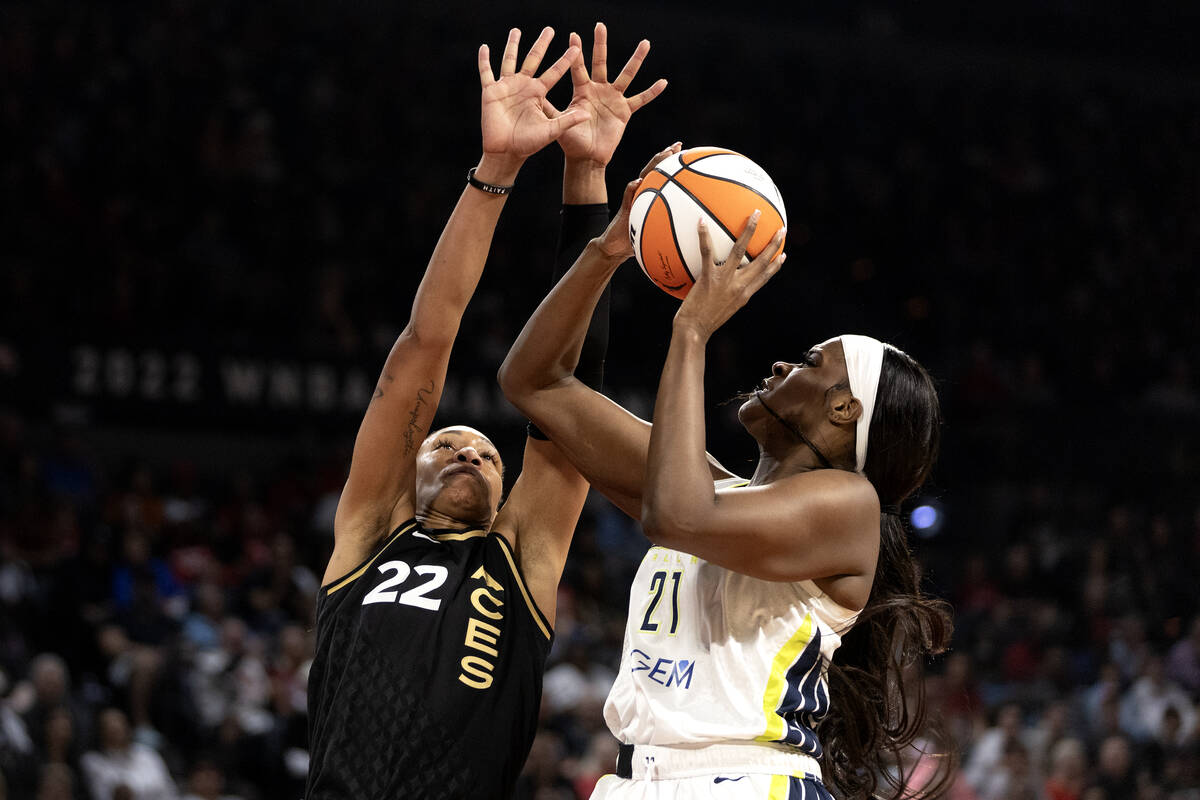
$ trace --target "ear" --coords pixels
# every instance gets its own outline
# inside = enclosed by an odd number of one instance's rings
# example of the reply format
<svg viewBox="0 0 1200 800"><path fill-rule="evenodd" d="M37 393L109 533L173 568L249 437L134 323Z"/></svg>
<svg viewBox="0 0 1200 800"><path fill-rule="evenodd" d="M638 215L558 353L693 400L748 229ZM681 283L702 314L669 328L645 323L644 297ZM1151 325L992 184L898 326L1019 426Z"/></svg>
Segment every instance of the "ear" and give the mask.
<svg viewBox="0 0 1200 800"><path fill-rule="evenodd" d="M836 425L852 425L857 421L863 412L862 404L858 398L854 397L848 387L837 387L829 392L827 399L827 410L830 421Z"/></svg>

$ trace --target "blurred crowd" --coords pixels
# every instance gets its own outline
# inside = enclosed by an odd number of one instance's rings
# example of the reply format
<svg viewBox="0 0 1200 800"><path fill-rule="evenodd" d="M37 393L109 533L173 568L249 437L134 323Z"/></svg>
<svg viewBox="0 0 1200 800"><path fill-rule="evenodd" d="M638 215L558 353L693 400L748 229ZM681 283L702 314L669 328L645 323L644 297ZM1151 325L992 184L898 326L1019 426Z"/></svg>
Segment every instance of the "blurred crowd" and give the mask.
<svg viewBox="0 0 1200 800"><path fill-rule="evenodd" d="M330 356L377 366L405 318L409 297L477 147L474 47L503 37L507 23L469 25L447 9L416 12L373 5L195 2L93 4L59 1L0 5L0 415L0 798L298 798L306 768L305 680L312 648L312 613L354 425L268 445L275 457L251 459L232 446L226 464L191 455L187 442L220 434L182 421L169 445L57 418L32 360L46 342L100 341ZM931 588L956 607L954 649L928 668L929 751L958 753L955 800L1189 800L1200 799L1200 498L1200 350L1200 108L1194 98L1015 80L1000 67L926 72L844 54L835 62L807 53L801 36L775 36L768 54L749 40L728 45L725 64L696 51L721 22L693 19L677 35L658 34L644 80L669 76L669 92L636 117L610 176L615 185L672 139L736 147L767 167L788 199L790 261L764 300L748 307L713 345L708 391L715 401L752 384L792 348L855 329L894 341L918 357L941 382L947 420L942 463L926 498L942 516L913 540ZM616 750L599 711L619 661L628 584L647 541L607 503L593 498L581 521L563 581L539 732L520 785L521 798L574 800L612 767ZM525 167L455 352L452 373L489 379L540 293L554 241L556 162L547 155ZM671 304L635 273L617 280L608 373L614 395L647 404L662 363L651 320L668 321ZM729 414L713 414L711 449L737 471L749 455ZM754 75L774 117L750 125L728 63ZM500 413L471 420L515 453L522 427ZM642 33L632 15L609 26L630 45ZM914 753L899 769L925 770L932 757Z"/></svg>

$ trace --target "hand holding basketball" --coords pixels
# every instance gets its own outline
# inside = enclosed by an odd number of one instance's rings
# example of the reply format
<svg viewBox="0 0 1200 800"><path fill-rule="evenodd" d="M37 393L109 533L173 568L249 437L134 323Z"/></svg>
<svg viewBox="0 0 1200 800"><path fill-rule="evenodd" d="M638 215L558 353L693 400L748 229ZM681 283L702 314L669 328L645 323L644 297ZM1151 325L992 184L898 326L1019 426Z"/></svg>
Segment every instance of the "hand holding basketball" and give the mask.
<svg viewBox="0 0 1200 800"><path fill-rule="evenodd" d="M550 118L543 107L546 95L580 56L580 49L573 45L539 77L534 77L553 35L553 30L546 26L529 50L518 72L516 65L520 31L515 28L511 30L503 53L499 80L493 74L488 45L482 45L477 56L482 91L481 122L484 154L521 160L536 152L574 126L587 120L587 110L574 109Z"/></svg>
<svg viewBox="0 0 1200 800"><path fill-rule="evenodd" d="M600 248L607 256L629 258L634 255L633 246L629 228L630 212L637 189L643 179L659 163L680 151L683 146L679 141L655 154L641 171L637 179L627 184L620 208L600 238Z"/></svg>
<svg viewBox="0 0 1200 800"><path fill-rule="evenodd" d="M705 220L698 221L699 246L703 265L692 286L676 314L674 323L691 327L706 337L722 325L738 310L779 270L787 256L781 252L787 228L780 228L755 259L746 264L740 264L758 225L761 212L756 210L747 221L746 226L723 262L718 262L713 256L713 244Z"/></svg>
<svg viewBox="0 0 1200 800"><path fill-rule="evenodd" d="M648 89L627 98L625 93L640 69L651 45L648 40L642 40L615 80L609 83L607 69L607 30L602 22L595 26L590 76L581 56L571 63L573 95L565 113L582 112L587 115L586 121L567 129L558 139L566 158L590 161L599 166L606 166L611 159L632 114L661 94L668 82L659 78ZM582 42L578 34L570 33L569 44L582 50ZM558 116L558 112L549 102L544 100L544 111L550 117Z"/></svg>

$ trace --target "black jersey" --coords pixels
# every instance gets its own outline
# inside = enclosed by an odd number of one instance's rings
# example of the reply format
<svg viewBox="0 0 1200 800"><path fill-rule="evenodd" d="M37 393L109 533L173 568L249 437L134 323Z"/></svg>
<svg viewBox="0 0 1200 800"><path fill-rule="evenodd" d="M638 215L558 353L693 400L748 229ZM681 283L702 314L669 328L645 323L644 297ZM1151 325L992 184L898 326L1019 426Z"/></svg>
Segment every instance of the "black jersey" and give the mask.
<svg viewBox="0 0 1200 800"><path fill-rule="evenodd" d="M505 798L510 796L536 731L544 667L553 634L531 598L508 542L498 533L423 529L414 519L396 529L377 553L345 577L321 588L317 604L316 653L309 676L310 760L306 800L392 800L428 798Z"/></svg>

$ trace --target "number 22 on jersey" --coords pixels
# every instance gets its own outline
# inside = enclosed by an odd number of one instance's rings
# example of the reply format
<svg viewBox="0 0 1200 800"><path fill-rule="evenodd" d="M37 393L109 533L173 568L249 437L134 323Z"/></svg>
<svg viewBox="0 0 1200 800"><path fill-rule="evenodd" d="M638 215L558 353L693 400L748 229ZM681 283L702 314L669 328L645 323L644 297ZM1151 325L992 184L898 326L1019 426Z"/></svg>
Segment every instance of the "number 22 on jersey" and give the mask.
<svg viewBox="0 0 1200 800"><path fill-rule="evenodd" d="M441 607L441 599L427 596L438 588L447 580L449 572L445 566L424 564L412 567L404 561L394 560L379 565L378 570L382 573L394 572L393 576L385 580L369 592L362 601L362 605L381 603L399 603L436 612ZM412 573L426 577L425 581L401 593L393 589L406 581Z"/></svg>

